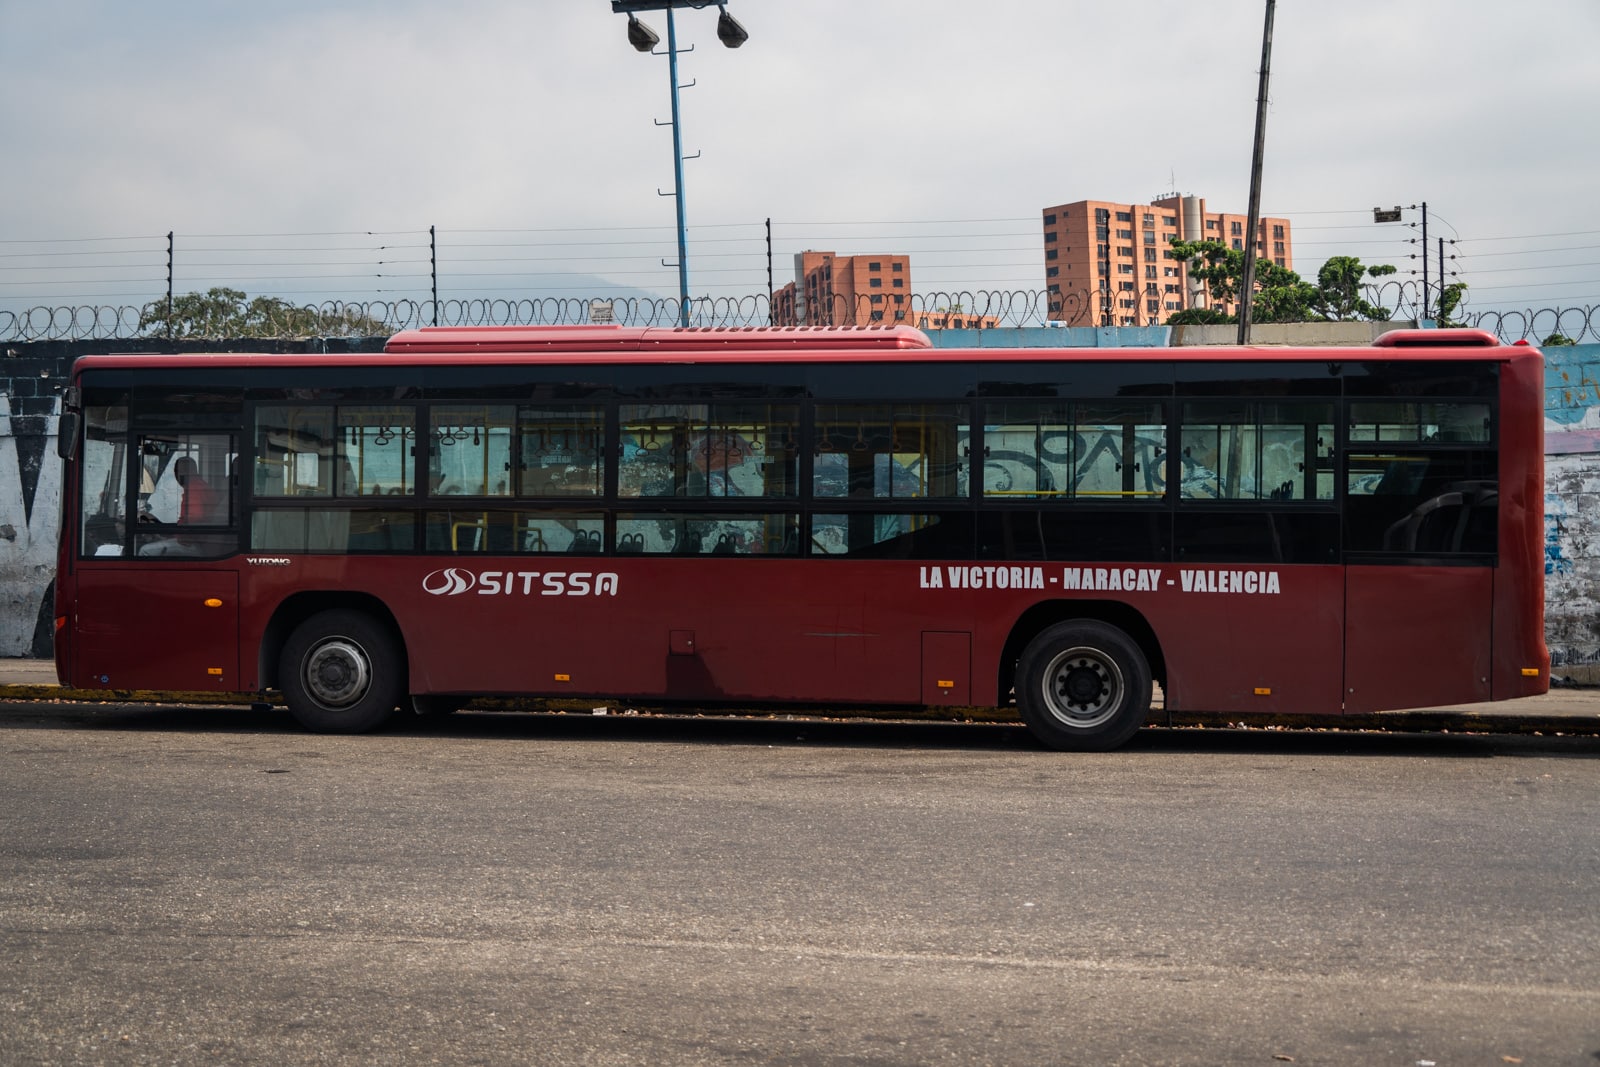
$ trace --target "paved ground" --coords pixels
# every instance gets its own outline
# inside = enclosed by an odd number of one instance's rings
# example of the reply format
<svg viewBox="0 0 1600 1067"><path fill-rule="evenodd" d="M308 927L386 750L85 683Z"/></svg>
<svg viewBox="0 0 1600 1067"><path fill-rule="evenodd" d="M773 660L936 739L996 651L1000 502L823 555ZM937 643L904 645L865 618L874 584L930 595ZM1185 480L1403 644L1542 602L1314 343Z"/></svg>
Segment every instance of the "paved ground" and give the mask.
<svg viewBox="0 0 1600 1067"><path fill-rule="evenodd" d="M917 1067L940 1065L1503 1067L1508 1063L1593 1067L1600 1061L1600 737L1452 732L1150 729L1117 753L1054 755L1031 743L1022 729L977 725L466 713L359 738L304 734L276 709L34 700L0 703L0 1066L538 1064L542 1067Z"/></svg>

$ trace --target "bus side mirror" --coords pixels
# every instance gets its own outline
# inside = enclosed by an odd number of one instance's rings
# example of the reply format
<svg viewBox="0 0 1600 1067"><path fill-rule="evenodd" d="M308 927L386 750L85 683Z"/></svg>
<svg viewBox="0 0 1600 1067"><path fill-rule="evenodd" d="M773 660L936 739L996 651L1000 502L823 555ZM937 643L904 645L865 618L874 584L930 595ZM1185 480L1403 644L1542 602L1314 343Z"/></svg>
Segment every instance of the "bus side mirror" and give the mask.
<svg viewBox="0 0 1600 1067"><path fill-rule="evenodd" d="M70 459L75 455L80 426L80 416L77 412L66 411L60 416L58 424L57 451L59 457L63 459Z"/></svg>

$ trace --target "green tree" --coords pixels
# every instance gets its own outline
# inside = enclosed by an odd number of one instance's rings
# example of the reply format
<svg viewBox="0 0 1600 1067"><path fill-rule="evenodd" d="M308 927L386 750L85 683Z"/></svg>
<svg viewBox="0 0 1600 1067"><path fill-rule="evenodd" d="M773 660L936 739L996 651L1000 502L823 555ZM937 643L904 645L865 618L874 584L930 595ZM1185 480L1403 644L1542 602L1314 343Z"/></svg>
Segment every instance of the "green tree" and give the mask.
<svg viewBox="0 0 1600 1067"><path fill-rule="evenodd" d="M1558 332L1548 335L1541 343L1541 347L1549 347L1572 346L1576 345L1576 341Z"/></svg>
<svg viewBox="0 0 1600 1067"><path fill-rule="evenodd" d="M1197 325L1218 325L1235 323L1237 318L1214 308L1202 308L1196 307L1175 312L1166 320L1166 325L1174 326Z"/></svg>
<svg viewBox="0 0 1600 1067"><path fill-rule="evenodd" d="M335 336L384 336L393 332L380 321L358 311L321 312L314 308L296 306L278 298L261 296L251 299L243 291L218 286L203 293L195 292L174 296L170 314L165 299L149 303L141 310L140 330L175 339L209 339Z"/></svg>
<svg viewBox="0 0 1600 1067"><path fill-rule="evenodd" d="M1390 310L1368 303L1362 296L1363 280L1394 274L1396 269L1390 265L1365 266L1358 258L1351 256L1335 256L1326 261L1318 273L1317 294L1311 305L1312 312L1324 320L1340 321L1364 319L1382 321L1390 318Z"/></svg>
<svg viewBox="0 0 1600 1067"><path fill-rule="evenodd" d="M1463 299L1468 286L1466 283L1452 283L1447 285L1440 291L1436 322L1437 327L1442 328L1458 327L1467 325L1464 320L1455 320L1453 317Z"/></svg>
<svg viewBox="0 0 1600 1067"><path fill-rule="evenodd" d="M1255 292L1252 304L1252 321L1263 323L1307 321L1310 317L1310 307L1317 294L1316 288L1303 280L1296 272L1278 265L1270 259L1258 257L1255 262ZM1205 240L1192 242L1174 241L1169 248L1172 258L1189 261L1189 275L1204 282L1215 303L1238 302L1245 267L1243 250L1230 248L1221 241Z"/></svg>

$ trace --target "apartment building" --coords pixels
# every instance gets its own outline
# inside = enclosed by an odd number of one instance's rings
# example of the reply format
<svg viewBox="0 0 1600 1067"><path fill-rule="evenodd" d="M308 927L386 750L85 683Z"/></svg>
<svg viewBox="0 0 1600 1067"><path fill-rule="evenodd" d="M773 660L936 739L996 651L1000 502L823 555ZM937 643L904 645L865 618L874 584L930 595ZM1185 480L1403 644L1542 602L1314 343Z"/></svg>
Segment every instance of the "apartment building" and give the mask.
<svg viewBox="0 0 1600 1067"><path fill-rule="evenodd" d="M795 255L795 281L787 284L772 295L772 321L774 325L830 325L911 324L910 256L882 254L839 256L830 251L805 251Z"/></svg>
<svg viewBox="0 0 1600 1067"><path fill-rule="evenodd" d="M1174 194L1143 205L1084 200L1043 209L1045 269L1051 319L1074 325L1157 325L1184 308L1213 306L1202 283L1189 277L1186 263L1171 259L1166 250L1172 241L1218 240L1235 249L1243 249L1248 216L1207 211L1204 198ZM1257 256L1293 270L1291 227L1287 218L1262 218L1257 229ZM1218 309L1232 315L1237 306L1227 301Z"/></svg>

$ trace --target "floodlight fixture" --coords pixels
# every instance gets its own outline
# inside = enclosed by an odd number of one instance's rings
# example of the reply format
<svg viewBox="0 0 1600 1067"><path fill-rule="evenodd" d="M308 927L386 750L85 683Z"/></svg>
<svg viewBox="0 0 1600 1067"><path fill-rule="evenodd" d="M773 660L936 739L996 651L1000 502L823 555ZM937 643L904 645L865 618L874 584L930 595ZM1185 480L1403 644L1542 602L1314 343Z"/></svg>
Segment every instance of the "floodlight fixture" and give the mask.
<svg viewBox="0 0 1600 1067"><path fill-rule="evenodd" d="M749 36L744 27L723 7L717 25L717 35L722 44L728 48L735 49L739 47L748 40Z"/></svg>
<svg viewBox="0 0 1600 1067"><path fill-rule="evenodd" d="M627 36L630 44L638 51L644 53L651 52L659 42L659 37L653 30L643 23L630 13L627 28Z"/></svg>

